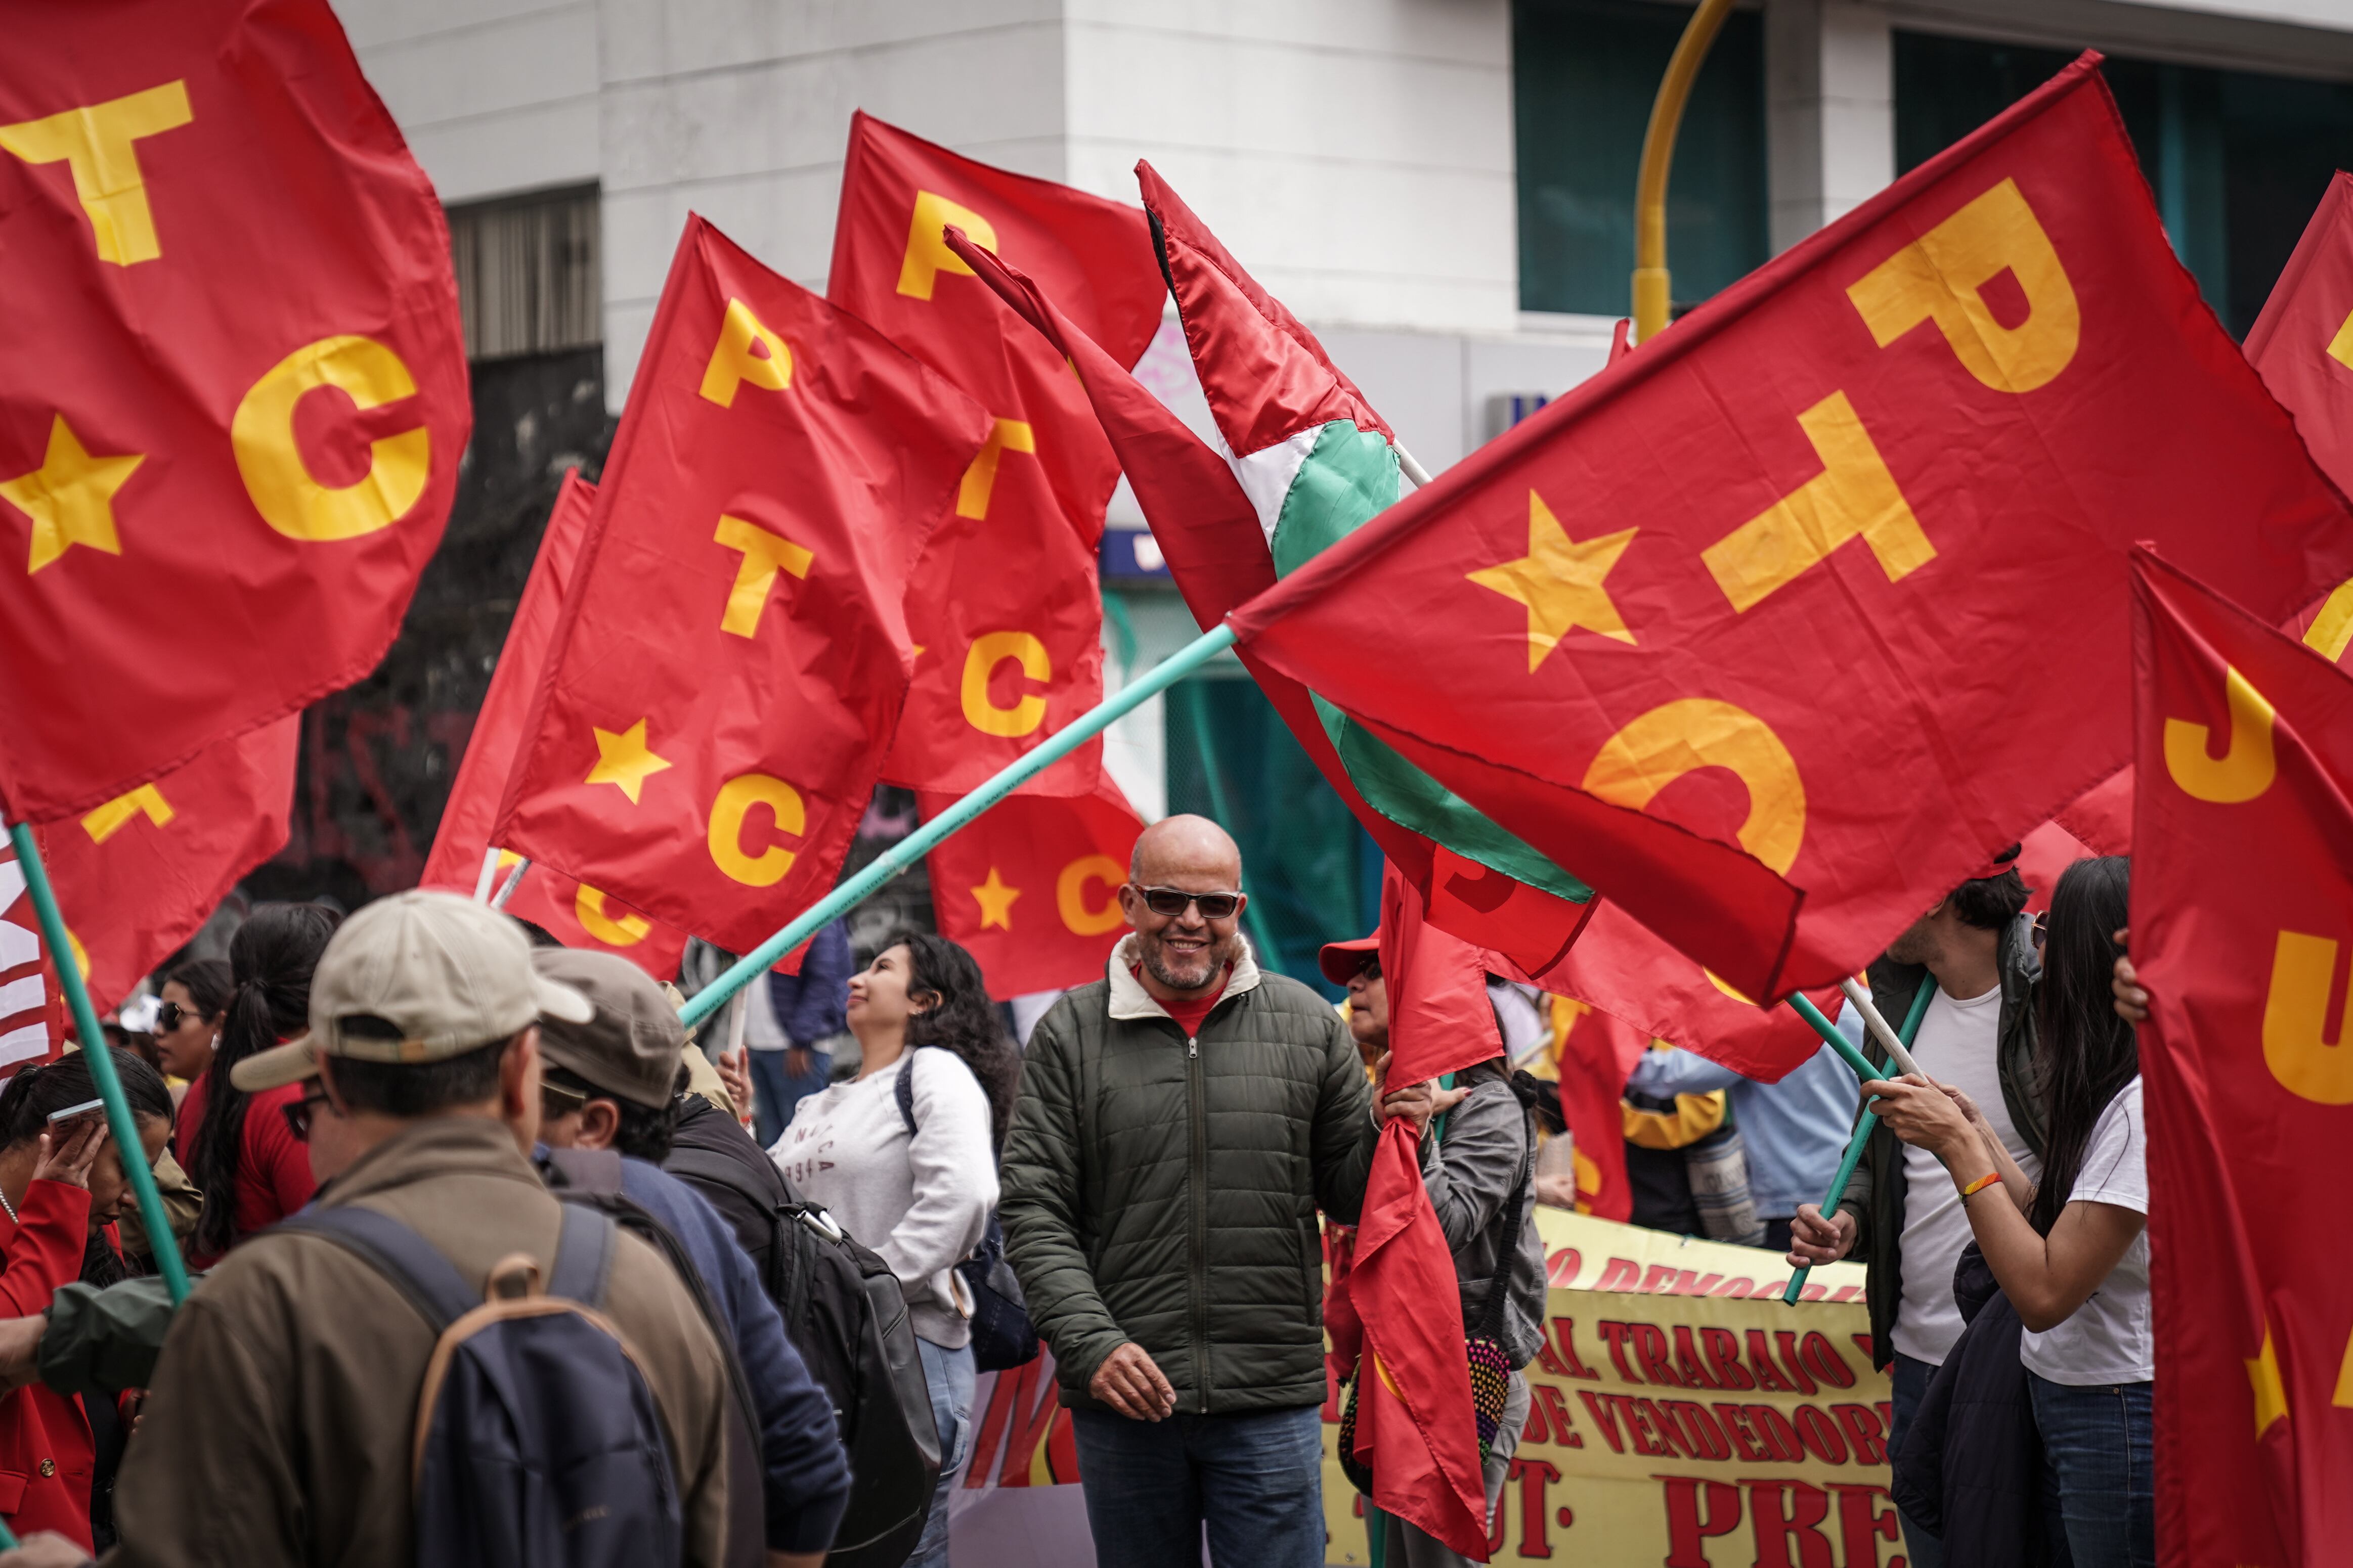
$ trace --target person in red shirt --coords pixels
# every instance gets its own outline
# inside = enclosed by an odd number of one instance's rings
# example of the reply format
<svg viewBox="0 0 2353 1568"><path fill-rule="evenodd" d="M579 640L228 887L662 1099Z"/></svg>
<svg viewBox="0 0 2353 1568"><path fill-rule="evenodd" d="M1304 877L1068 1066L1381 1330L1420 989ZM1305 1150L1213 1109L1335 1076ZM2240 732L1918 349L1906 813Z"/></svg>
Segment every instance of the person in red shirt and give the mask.
<svg viewBox="0 0 2353 1568"><path fill-rule="evenodd" d="M206 1198L188 1250L191 1268L207 1268L240 1239L267 1227L307 1204L316 1186L303 1141L296 1135L282 1109L301 1098L298 1085L248 1094L233 1087L229 1078L236 1064L304 1030L312 969L341 921L335 912L313 902L259 905L232 938L230 952L233 988L211 1064L190 1086L182 1103L174 1155Z"/></svg>
<svg viewBox="0 0 2353 1568"><path fill-rule="evenodd" d="M122 1165L101 1111L96 1109L52 1124L51 1114L86 1105L98 1096L86 1061L78 1052L50 1064L23 1068L0 1089L0 1316L30 1316L46 1311L58 1288L85 1278L104 1283L123 1276L112 1225L130 1196ZM35 1530L56 1530L89 1548L92 1543L92 1489L100 1458L91 1416L79 1399L36 1384L0 1397L0 1513L19 1538ZM159 1074L133 1053L114 1048L111 1058L132 1109L150 1166L160 1156L172 1129L173 1103ZM100 1411L100 1426L113 1432L112 1412Z"/></svg>

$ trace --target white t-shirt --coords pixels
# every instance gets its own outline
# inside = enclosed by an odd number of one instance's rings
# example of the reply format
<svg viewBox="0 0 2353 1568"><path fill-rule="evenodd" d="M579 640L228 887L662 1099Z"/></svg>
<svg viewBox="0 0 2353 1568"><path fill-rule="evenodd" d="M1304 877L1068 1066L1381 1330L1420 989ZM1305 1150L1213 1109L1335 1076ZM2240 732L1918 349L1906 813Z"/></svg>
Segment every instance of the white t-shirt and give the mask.
<svg viewBox="0 0 2353 1568"><path fill-rule="evenodd" d="M1908 1144L1902 1146L1906 1193L1901 1245L1902 1300L1892 1336L1896 1352L1931 1364L1941 1364L1965 1327L1953 1290L1954 1268L1973 1235L1954 1179L1933 1153ZM2039 1173L2039 1164L2012 1124L2000 1088L1997 1048L2001 996L1999 984L1980 996L1958 1002L1938 989L1933 996L1911 1049L1921 1068L1936 1081L1957 1086L1974 1100L2010 1154L2031 1179Z"/></svg>
<svg viewBox="0 0 2353 1568"><path fill-rule="evenodd" d="M2027 1368L2052 1383L2079 1386L2153 1381L2154 1364L2147 1234L2144 1227L2101 1285L2073 1314L2050 1331L2023 1334L2020 1358ZM2136 1076L2108 1104L2094 1125L2069 1202L2100 1202L2147 1215L2146 1142L2141 1079Z"/></svg>

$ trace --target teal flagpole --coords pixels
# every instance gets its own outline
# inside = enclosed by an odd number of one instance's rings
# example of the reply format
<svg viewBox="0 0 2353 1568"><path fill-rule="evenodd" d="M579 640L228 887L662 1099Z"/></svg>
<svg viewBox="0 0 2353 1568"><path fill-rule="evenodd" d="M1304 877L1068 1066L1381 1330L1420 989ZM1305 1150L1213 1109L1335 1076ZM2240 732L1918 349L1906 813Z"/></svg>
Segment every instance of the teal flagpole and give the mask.
<svg viewBox="0 0 2353 1568"><path fill-rule="evenodd" d="M175 1307L186 1299L192 1288L152 1170L142 1156L144 1147L108 1048L108 1041L90 995L30 826L15 822L8 830L47 945L65 992L76 1031L94 1084L103 1100L109 1129L116 1143L122 1168L133 1191L155 1262Z"/></svg>
<svg viewBox="0 0 2353 1568"><path fill-rule="evenodd" d="M871 863L729 968L686 1003L680 1015L690 1028L699 1026L743 987L817 931L868 897L1025 782L1141 704L1234 645L1237 638L1230 627L1221 622L1003 770Z"/></svg>
<svg viewBox="0 0 2353 1568"><path fill-rule="evenodd" d="M1881 1079L1886 1075L1862 1056L1802 993L1789 997L1790 1005L1866 1083ZM1821 1206L1821 1213L1833 1220L1878 1121L1877 1112L1866 1110L1859 1120L1844 1156ZM1899 1036L1905 1046L1915 1037L1935 988L1933 977L1924 976ZM1797 1304L1810 1268L1797 1268L1784 1292L1785 1304Z"/></svg>

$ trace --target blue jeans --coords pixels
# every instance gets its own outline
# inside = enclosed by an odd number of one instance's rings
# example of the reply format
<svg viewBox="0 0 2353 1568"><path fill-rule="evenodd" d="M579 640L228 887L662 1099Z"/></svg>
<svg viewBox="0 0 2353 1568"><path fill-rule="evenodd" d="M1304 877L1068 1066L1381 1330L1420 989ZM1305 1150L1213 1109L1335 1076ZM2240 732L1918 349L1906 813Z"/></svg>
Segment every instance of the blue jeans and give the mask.
<svg viewBox="0 0 2353 1568"><path fill-rule="evenodd" d="M1892 1394L1892 1426L1887 1446L1891 1463L1911 1425L1937 1366L1905 1355L1895 1352L1891 1371ZM1910 1568L1944 1568L1945 1558L1940 1541L1910 1520L1898 1509Z"/></svg>
<svg viewBox="0 0 2353 1568"><path fill-rule="evenodd" d="M1097 1560L1107 1568L1199 1568L1205 1522L1211 1563L1219 1568L1320 1568L1324 1562L1320 1409L1311 1405L1261 1414L1210 1415L1178 1414L1152 1424L1105 1411L1077 1409L1071 1415L1079 1467Z"/></svg>
<svg viewBox="0 0 2353 1568"><path fill-rule="evenodd" d="M2073 1568L2153 1568L2157 1561L2154 1535L2152 1384L2147 1382L2083 1386L2054 1384L2028 1371L2034 1415L2045 1452L2044 1514L2047 1538L2063 1541Z"/></svg>
<svg viewBox="0 0 2353 1568"><path fill-rule="evenodd" d="M752 1050L746 1052L754 1085L755 1135L763 1149L771 1148L789 1124L799 1100L826 1088L831 1072L831 1052L811 1051L812 1070L797 1076L786 1071L790 1050Z"/></svg>
<svg viewBox="0 0 2353 1568"><path fill-rule="evenodd" d="M969 1347L950 1351L918 1337L916 1342L930 1394L942 1454L942 1466L925 1529L906 1568L944 1568L949 1562L949 1496L968 1456L971 1446L971 1415L976 1385L975 1358Z"/></svg>

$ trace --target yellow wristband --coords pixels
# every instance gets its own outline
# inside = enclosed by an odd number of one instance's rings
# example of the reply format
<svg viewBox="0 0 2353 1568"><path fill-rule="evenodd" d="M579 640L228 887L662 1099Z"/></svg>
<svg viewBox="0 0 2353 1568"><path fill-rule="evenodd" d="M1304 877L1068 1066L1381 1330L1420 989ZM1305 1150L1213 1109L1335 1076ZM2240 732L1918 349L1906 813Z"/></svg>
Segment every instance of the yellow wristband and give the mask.
<svg viewBox="0 0 2353 1568"><path fill-rule="evenodd" d="M1960 1194L1961 1199L1965 1205L1967 1200L1979 1192L1999 1183L2001 1179L1999 1172L1990 1173L1962 1188Z"/></svg>

